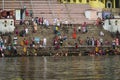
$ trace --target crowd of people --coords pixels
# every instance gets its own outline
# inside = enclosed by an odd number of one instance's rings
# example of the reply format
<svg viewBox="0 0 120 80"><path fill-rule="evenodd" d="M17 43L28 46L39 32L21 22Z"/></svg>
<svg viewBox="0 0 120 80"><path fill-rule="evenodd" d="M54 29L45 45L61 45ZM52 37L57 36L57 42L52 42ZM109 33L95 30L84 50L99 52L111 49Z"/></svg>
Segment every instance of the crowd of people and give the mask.
<svg viewBox="0 0 120 80"><path fill-rule="evenodd" d="M68 48L72 46L73 47L77 50L78 48L80 51L80 47L86 46L90 47L94 47L94 51L90 51L89 54L100 55L102 54L103 55L107 53L107 52L102 49L105 47L103 46L108 46L112 47L107 51L111 51L112 50L113 55L114 53L113 51L117 52L118 51L119 53L119 38L113 38L113 41L105 40L104 41L104 37L105 33L101 30L97 38L92 35L88 35L87 34L89 31L87 22L84 22L84 23L80 25L76 25L72 26L72 28L66 24L65 24L61 26L61 22L59 18L55 18L53 21L53 25L50 25L48 20L47 19L42 17L42 18L35 17L34 19L33 17L31 21L25 21L21 20L19 26L24 26L21 31L17 25L14 31L14 33L8 34L1 34L0 41L0 55L3 56L23 55L39 55L41 49L44 49L48 50L48 55L49 53L49 51L50 49L51 50L54 52L55 50L59 50L65 47L69 47ZM35 36L31 37L28 35L36 34L34 33L38 34L37 32L39 28L39 26L47 30L45 31L50 31L51 28L53 32L50 33L55 37L52 38L51 43L47 41L50 39L45 37L42 39L39 38L40 36L37 38ZM80 38L81 34L82 34L86 34L86 37L87 36L86 39ZM69 55L69 49L68 52L64 52L67 53L64 55ZM22 37L22 40L19 40L19 37ZM48 37L50 37L49 36L46 32L47 36ZM103 47L103 48L98 49L100 48L98 47ZM59 53L55 53L54 55L58 54ZM71 39L74 41L69 41ZM49 48L49 50L46 48L50 47ZM48 27L53 26L50 28ZM51 44L48 46L49 45L46 44ZM52 47L54 49L51 49ZM72 36L69 36L70 35ZM66 43L68 44L65 44Z"/></svg>

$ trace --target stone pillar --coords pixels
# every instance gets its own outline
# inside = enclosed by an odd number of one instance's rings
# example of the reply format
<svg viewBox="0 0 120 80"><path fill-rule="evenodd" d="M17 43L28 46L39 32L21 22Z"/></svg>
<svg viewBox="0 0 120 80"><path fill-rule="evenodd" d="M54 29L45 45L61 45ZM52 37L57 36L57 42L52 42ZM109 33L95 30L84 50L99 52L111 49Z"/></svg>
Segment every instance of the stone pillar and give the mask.
<svg viewBox="0 0 120 80"><path fill-rule="evenodd" d="M2 6L3 8L2 9L4 10L4 4L5 6L4 1L5 0L2 0Z"/></svg>
<svg viewBox="0 0 120 80"><path fill-rule="evenodd" d="M76 3L80 3L79 0L76 0Z"/></svg>
<svg viewBox="0 0 120 80"><path fill-rule="evenodd" d="M113 8L116 8L116 4L114 3L116 3L115 0L113 0Z"/></svg>
<svg viewBox="0 0 120 80"><path fill-rule="evenodd" d="M70 3L74 3L73 0L70 0Z"/></svg>
<svg viewBox="0 0 120 80"><path fill-rule="evenodd" d="M66 3L66 1L65 0L61 0L61 2Z"/></svg>
<svg viewBox="0 0 120 80"><path fill-rule="evenodd" d="M105 4L105 0L103 0L104 5Z"/></svg>
<svg viewBox="0 0 120 80"><path fill-rule="evenodd" d="M87 0L81 0L83 1L81 2L86 4L87 2Z"/></svg>
<svg viewBox="0 0 120 80"><path fill-rule="evenodd" d="M118 8L119 6L120 8L120 1L119 1L118 5L119 4ZM116 2L117 2L117 1L116 0Z"/></svg>

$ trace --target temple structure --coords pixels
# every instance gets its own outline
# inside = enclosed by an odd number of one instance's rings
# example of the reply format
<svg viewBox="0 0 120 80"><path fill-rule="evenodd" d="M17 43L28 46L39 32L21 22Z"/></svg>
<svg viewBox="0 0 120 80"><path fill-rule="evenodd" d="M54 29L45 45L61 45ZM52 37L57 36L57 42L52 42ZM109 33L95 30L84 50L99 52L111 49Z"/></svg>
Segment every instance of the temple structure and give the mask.
<svg viewBox="0 0 120 80"><path fill-rule="evenodd" d="M89 4L93 7L96 8L100 7L98 8L119 8L120 6L120 1L118 0L60 0L60 2L65 3L72 3L85 4Z"/></svg>

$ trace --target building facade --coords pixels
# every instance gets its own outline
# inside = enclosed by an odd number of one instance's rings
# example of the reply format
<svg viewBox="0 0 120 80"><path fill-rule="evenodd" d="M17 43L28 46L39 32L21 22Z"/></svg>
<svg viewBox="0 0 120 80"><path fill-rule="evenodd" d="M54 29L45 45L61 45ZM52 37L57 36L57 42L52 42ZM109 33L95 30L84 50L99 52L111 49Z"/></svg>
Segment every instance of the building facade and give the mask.
<svg viewBox="0 0 120 80"><path fill-rule="evenodd" d="M70 3L83 4L90 4L92 6L90 7L99 8L120 8L120 0L59 0L60 2L65 3Z"/></svg>

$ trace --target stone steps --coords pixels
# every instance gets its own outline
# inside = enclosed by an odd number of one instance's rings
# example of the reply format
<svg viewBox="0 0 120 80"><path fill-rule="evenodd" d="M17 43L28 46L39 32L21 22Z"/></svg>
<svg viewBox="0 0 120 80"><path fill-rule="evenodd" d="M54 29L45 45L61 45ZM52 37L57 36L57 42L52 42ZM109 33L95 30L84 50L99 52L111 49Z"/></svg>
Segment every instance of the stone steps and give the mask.
<svg viewBox="0 0 120 80"><path fill-rule="evenodd" d="M94 26L89 26L88 28L88 32L83 34L84 33L81 33L77 32L77 38L76 39L72 39L73 28L71 27L69 27L69 32L67 33L62 29L63 28L59 29L62 35L66 34L68 37L67 41L65 41L63 42L64 46L69 45L74 45L76 41L78 43L79 43L78 40L79 36L83 41L84 39L84 43L85 45L85 41L87 37L91 37L89 38L94 37L95 39L99 39L100 38L99 33L101 31L103 31L105 35L103 38L102 36L103 40L109 40L111 42L113 38L112 38L110 33L109 32L104 30L101 28ZM34 37L40 37L40 39L43 39L45 36L47 38L47 42L48 46L51 46L53 42L53 38L55 35L53 33L53 28L51 25L49 29L43 28L40 27L42 26L38 26L38 31L35 33L32 32L32 28L30 25L29 29L29 33L27 37L26 38L27 39ZM22 26L23 27L19 26L19 30L23 30L25 28ZM24 39L24 37L19 37L19 42Z"/></svg>

